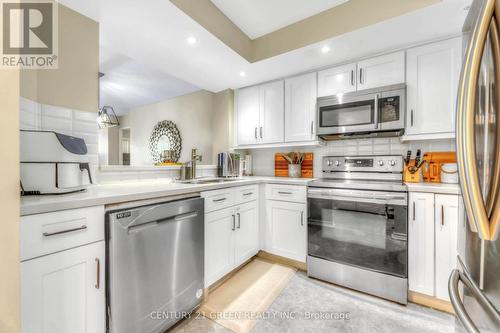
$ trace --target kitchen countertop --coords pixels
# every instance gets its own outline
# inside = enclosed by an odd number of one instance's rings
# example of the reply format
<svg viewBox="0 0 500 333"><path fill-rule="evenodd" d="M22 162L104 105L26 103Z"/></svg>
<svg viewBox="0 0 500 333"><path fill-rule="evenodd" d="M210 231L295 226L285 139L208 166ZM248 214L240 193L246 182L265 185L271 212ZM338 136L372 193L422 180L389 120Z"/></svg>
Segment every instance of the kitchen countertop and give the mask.
<svg viewBox="0 0 500 333"><path fill-rule="evenodd" d="M264 183L286 184L293 185L305 185L313 179L277 177L244 177L240 179L223 183L209 184L193 184L177 183L171 180L161 180L127 181L105 184L94 185L89 187L83 192L62 195L30 196L21 197L21 203L20 212L21 216L64 210L101 205L105 205L177 195L200 192L230 187Z"/></svg>
<svg viewBox="0 0 500 333"><path fill-rule="evenodd" d="M404 183L407 187L409 192L425 192L429 193L448 194L453 194L457 195L461 194L461 190L459 184L434 183L422 182L420 183Z"/></svg>

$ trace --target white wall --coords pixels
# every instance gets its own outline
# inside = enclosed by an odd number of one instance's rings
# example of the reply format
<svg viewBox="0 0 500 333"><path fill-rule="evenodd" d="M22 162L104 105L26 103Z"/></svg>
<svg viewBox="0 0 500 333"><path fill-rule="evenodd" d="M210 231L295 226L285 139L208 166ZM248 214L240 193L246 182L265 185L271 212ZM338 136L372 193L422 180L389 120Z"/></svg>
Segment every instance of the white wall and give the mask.
<svg viewBox="0 0 500 333"><path fill-rule="evenodd" d="M151 133L154 127L159 121L166 120L173 121L179 129L182 140L182 147L181 156L179 162L185 162L190 160L191 152L191 148L197 148L199 153L203 158L202 164L212 164L213 131L211 124L213 113L213 93L201 90L193 93L157 103L137 108L132 110L125 116L121 117L121 126L130 128L130 144L131 166L143 166L152 165L153 161L148 146Z"/></svg>

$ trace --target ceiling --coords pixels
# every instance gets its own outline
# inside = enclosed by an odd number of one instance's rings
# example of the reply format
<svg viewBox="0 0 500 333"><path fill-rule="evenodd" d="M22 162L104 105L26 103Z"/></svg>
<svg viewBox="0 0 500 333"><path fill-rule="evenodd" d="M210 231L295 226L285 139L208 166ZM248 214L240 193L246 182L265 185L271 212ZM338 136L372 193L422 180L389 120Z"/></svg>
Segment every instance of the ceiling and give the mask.
<svg viewBox="0 0 500 333"><path fill-rule="evenodd" d="M315 0L311 1L297 0L254 0L250 1L246 0L211 0L221 11L249 37L253 39L274 31L311 16L346 2L349 0Z"/></svg>
<svg viewBox="0 0 500 333"><path fill-rule="evenodd" d="M113 107L117 115L124 115L134 108L155 103L199 90L200 88L150 67L134 60L107 47L101 45L100 50L100 71L105 74L100 80L100 106L109 105Z"/></svg>
<svg viewBox="0 0 500 333"><path fill-rule="evenodd" d="M66 5L100 22L100 42L102 47L127 60L129 64L119 70L127 72L127 66L134 67L135 71L145 70L144 81L126 80L134 83L138 82L147 89L158 85L146 83L148 79L161 81L166 96L176 94L166 90L181 84L188 90L194 86L214 92L230 88L237 88L275 79L390 50L422 42L459 34L466 14L465 8L472 0L444 0L436 4L332 38L259 61L251 63L229 47L169 1L165 0L148 0L146 7L143 2L132 0L60 0ZM132 104L146 104L150 97L145 97L142 101L139 97ZM187 37L194 37L197 42L192 45L187 42ZM329 46L330 52L322 54L321 50L324 45ZM166 75L175 80L172 85L166 83ZM110 71L108 75L109 81L113 75ZM151 94L159 97L158 91ZM245 72L246 76L240 76L240 72ZM116 77L124 77L122 73ZM282 0L267 0L271 2Z"/></svg>

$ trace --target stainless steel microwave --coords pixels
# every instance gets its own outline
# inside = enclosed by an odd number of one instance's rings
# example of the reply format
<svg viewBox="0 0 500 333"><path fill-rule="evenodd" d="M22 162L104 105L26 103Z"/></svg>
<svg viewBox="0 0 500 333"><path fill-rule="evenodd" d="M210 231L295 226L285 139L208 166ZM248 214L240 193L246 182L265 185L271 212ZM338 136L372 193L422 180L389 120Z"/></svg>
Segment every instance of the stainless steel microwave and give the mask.
<svg viewBox="0 0 500 333"><path fill-rule="evenodd" d="M402 135L405 123L406 95L406 84L399 84L378 88L330 96L318 98L317 105L317 113L318 135L326 139L345 138L353 135L370 136L393 136Z"/></svg>

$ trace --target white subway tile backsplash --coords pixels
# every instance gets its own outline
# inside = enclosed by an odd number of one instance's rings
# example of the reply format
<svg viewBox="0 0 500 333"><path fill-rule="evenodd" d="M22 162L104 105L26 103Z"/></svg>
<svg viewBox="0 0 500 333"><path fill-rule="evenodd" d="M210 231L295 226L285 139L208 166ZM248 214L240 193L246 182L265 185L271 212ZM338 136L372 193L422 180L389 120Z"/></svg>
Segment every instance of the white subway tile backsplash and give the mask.
<svg viewBox="0 0 500 333"><path fill-rule="evenodd" d="M51 117L62 118L71 120L72 118L72 111L71 109L62 107L49 105L41 104L42 117Z"/></svg>
<svg viewBox="0 0 500 333"><path fill-rule="evenodd" d="M98 151L98 128L96 120L97 114L95 113L80 111L62 107L41 104L25 98L20 98L20 129L43 130L56 131L63 134L79 137L84 139L87 145L89 165L91 170L92 177L95 183L99 164Z"/></svg>
<svg viewBox="0 0 500 333"><path fill-rule="evenodd" d="M321 177L321 156L366 155L374 154L378 155L389 154L406 155L407 150L411 149L414 155L417 149L421 149L422 152L433 151L454 151L455 145L453 140L418 141L402 143L399 138L375 138L373 139L359 139L332 141L326 143L326 145L317 147L305 147L295 148L291 147L266 149L258 149L248 150L253 157L253 174L261 176L274 176L274 154L277 152L287 152L291 151L310 152L314 152L313 167L313 172L315 177Z"/></svg>

